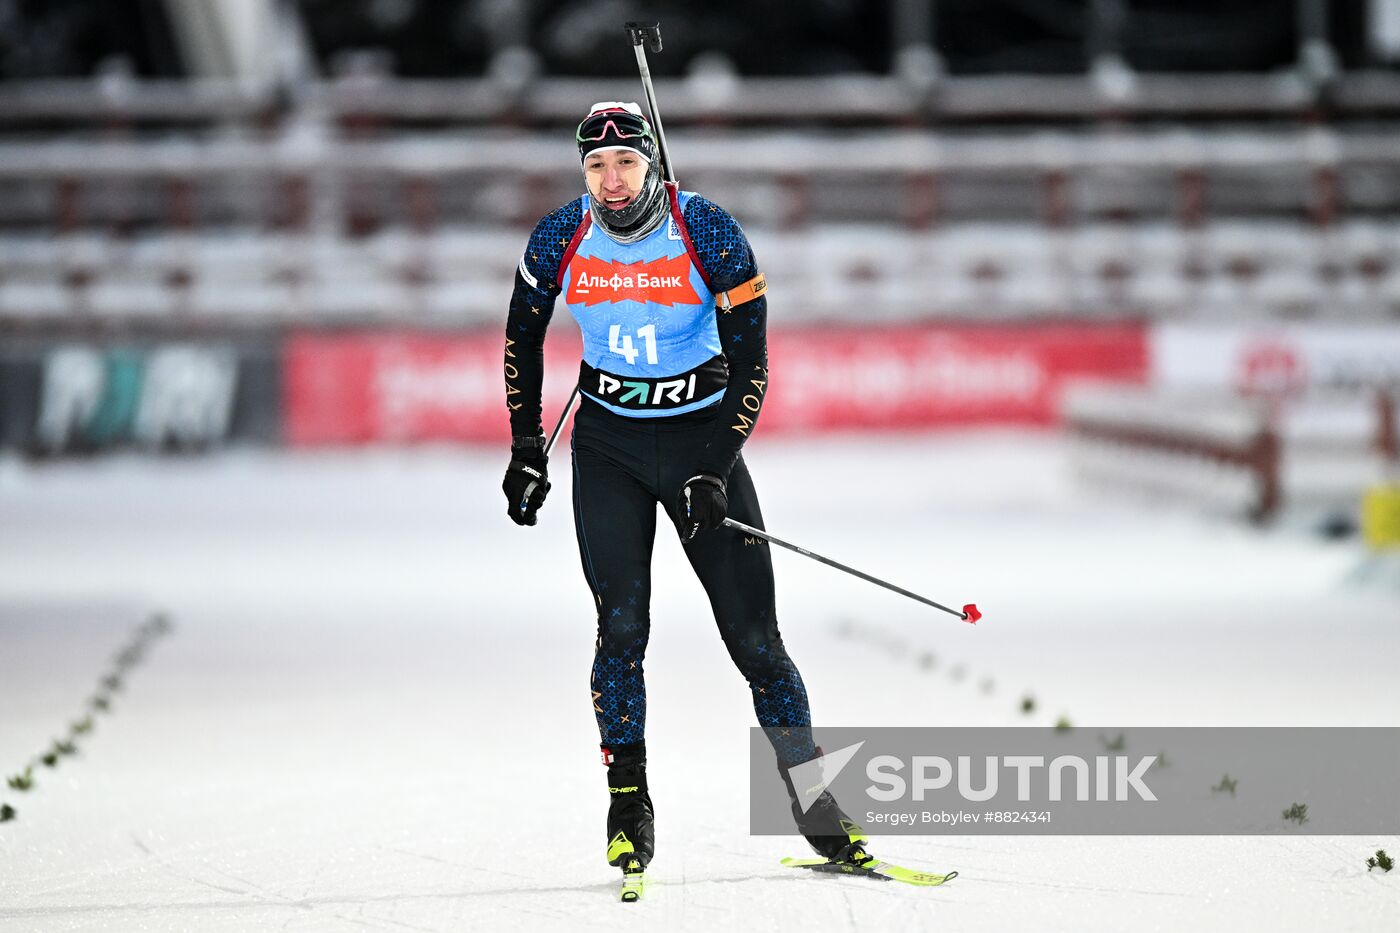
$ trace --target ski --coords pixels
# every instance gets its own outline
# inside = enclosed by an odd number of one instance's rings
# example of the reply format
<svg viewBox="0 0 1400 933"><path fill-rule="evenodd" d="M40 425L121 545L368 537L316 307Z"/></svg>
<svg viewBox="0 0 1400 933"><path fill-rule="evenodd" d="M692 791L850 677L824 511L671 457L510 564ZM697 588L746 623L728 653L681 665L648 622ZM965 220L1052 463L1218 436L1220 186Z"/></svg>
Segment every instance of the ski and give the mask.
<svg viewBox="0 0 1400 933"><path fill-rule="evenodd" d="M852 875L883 881L896 881L919 886L938 886L958 876L958 871L941 874L923 872L882 861L866 855L862 852L857 852L857 859L841 860L783 858L782 864L789 867L802 868L819 872Z"/></svg>
<svg viewBox="0 0 1400 933"><path fill-rule="evenodd" d="M619 898L621 902L630 903L642 900L645 888L645 870L639 859L632 858L623 867L623 878Z"/></svg>

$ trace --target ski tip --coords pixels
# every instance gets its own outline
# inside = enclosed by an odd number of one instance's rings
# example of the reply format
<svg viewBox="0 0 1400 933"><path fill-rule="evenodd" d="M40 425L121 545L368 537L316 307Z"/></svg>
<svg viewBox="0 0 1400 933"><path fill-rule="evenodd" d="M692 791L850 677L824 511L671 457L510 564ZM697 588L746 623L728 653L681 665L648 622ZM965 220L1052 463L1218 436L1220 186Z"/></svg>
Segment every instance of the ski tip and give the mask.
<svg viewBox="0 0 1400 933"><path fill-rule="evenodd" d="M963 607L963 619L971 624L975 624L983 616L975 604L968 604Z"/></svg>

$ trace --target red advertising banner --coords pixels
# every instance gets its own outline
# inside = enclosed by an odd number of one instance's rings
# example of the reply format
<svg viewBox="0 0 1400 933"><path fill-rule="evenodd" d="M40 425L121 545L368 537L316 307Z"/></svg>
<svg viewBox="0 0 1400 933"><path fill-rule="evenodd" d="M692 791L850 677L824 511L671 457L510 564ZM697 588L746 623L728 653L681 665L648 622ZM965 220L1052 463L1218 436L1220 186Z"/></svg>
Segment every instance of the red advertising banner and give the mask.
<svg viewBox="0 0 1400 933"><path fill-rule="evenodd" d="M911 325L856 329L830 328L777 331L769 337L772 379L759 428L764 434L858 428L920 428L981 424L1051 424L1056 418L1059 391L1066 382L1083 377L1141 383L1146 375L1145 329L1137 325L1064 324L986 327L962 325ZM504 440L509 436L503 377L503 338L497 334L439 334L380 331L345 334L301 334L290 337L286 346L284 383L287 442L297 446L461 440ZM547 340L544 414L548 431L577 376L580 347L576 331L561 328Z"/></svg>
<svg viewBox="0 0 1400 933"><path fill-rule="evenodd" d="M1073 324L1001 326L943 325L838 328L785 332L769 342L772 383L763 411L761 430L768 432L878 427L901 428L1002 424L1048 425L1057 420L1059 392L1067 382L1082 378L1140 383L1146 381L1146 330L1138 324Z"/></svg>
<svg viewBox="0 0 1400 933"><path fill-rule="evenodd" d="M442 440L509 440L509 427L504 395L504 337L497 334L440 334L379 331L348 334L300 334L289 337L285 350L284 403L287 442L295 446L374 443L405 443ZM576 381L581 347L577 333L563 330L550 336L546 352L545 418L553 418Z"/></svg>

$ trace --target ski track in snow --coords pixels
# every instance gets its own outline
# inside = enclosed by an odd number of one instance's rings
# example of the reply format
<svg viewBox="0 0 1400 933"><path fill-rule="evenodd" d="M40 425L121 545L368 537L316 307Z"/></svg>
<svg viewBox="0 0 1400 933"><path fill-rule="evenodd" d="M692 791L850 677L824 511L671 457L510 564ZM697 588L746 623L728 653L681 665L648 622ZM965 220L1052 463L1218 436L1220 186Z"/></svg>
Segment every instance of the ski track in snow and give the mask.
<svg viewBox="0 0 1400 933"><path fill-rule="evenodd" d="M1400 923L1400 873L1367 873L1363 859L1380 847L1400 855L1397 837L883 837L872 848L893 862L961 874L934 890L796 872L777 860L807 852L799 839L747 835L748 693L725 655L702 593L663 522L658 533L647 720L659 844L644 903L616 904L617 876L601 859L606 798L586 689L594 626L572 536L565 457L538 528L517 529L501 513L497 451L426 448L352 453L232 451L199 460L115 458L34 466L0 460L0 770L10 775L76 718L110 660L152 609L169 609L176 631L156 642L75 756L37 774L33 793L0 792L20 817L0 827L0 931L616 929L741 930L1374 930ZM818 725L1051 725L1061 713L1084 725L1400 725L1387 691L1400 664L1400 592L1341 583L1365 559L1356 542L1323 542L1285 528L1265 533L1171 508L1094 498L1069 481L1058 437L990 432L907 438L874 435L813 441L755 441L747 451L772 532L953 606L976 600L986 618L973 627L775 548L784 639L805 675Z"/></svg>

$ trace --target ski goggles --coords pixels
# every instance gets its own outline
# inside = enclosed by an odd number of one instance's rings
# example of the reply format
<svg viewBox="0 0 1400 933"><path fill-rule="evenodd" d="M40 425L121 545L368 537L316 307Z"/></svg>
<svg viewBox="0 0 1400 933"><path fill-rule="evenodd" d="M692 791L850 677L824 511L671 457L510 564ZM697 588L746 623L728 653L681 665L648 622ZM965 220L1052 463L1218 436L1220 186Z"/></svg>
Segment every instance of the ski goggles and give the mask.
<svg viewBox="0 0 1400 933"><path fill-rule="evenodd" d="M617 110L591 114L582 121L577 128L576 137L578 143L595 142L610 138L622 140L638 138L653 139L651 128L644 118L626 111Z"/></svg>

